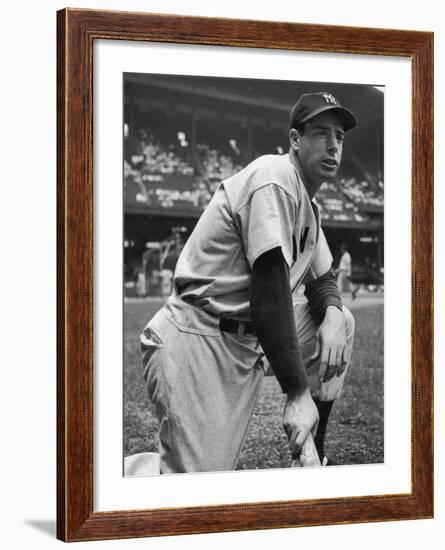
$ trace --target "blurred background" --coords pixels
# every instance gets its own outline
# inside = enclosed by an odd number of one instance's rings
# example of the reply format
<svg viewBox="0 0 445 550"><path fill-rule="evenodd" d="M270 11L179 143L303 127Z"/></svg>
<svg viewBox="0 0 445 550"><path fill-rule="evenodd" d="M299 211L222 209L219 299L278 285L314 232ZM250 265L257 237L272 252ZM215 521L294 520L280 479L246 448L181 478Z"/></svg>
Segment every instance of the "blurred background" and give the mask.
<svg viewBox="0 0 445 550"><path fill-rule="evenodd" d="M347 243L352 260L352 282L360 285L359 292L383 290L384 246L383 113L383 90L372 86L205 77L138 74L124 74L124 190L125 218L124 233L125 297L164 296L169 294L176 260L186 240L219 183L261 154L282 154L288 152L288 120L290 109L302 92L327 91L355 113L360 124L346 136L342 163L336 183L324 183L316 197L320 209L322 224L337 266L340 258L340 244Z"/></svg>

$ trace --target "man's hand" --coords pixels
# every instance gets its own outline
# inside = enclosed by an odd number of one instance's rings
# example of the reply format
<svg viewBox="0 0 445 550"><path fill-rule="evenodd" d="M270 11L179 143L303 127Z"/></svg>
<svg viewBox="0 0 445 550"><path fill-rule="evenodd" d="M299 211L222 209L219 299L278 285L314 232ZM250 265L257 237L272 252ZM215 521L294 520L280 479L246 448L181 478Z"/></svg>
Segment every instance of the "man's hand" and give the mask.
<svg viewBox="0 0 445 550"><path fill-rule="evenodd" d="M329 306L326 310L324 319L317 332L315 351L310 361L317 359L320 355L320 363L319 376L320 382L327 382L332 379L335 375L340 376L344 371L349 361L348 353L346 347L346 327L343 312L335 306Z"/></svg>
<svg viewBox="0 0 445 550"><path fill-rule="evenodd" d="M285 404L283 418L283 426L288 438L293 459L297 459L300 455L302 447L310 431L315 436L317 430L319 417L317 408L310 393L310 389L308 388L300 394L292 393L287 395L287 400Z"/></svg>

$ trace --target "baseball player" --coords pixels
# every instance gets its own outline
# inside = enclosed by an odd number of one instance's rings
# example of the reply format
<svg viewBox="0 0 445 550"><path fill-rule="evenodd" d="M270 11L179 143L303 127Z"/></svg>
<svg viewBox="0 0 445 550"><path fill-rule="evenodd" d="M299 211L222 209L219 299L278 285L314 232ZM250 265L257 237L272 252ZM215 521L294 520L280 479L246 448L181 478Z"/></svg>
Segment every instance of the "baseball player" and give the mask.
<svg viewBox="0 0 445 550"><path fill-rule="evenodd" d="M265 372L267 359L286 397L283 415L283 426L288 436L293 457L298 457L306 438L312 431L320 457L324 456L323 446L327 422L334 398L339 396L351 355L354 327L353 316L342 304L332 266L333 260L321 227L318 210L313 198L322 183L335 177L340 164L345 133L356 125L356 118L328 92L303 94L291 110L288 155L263 155L220 184L182 251L175 270L172 293L163 307L148 323L141 336L144 378L159 421L161 473L228 470L235 469ZM293 296L301 284L305 285L306 302L293 304Z"/></svg>
<svg viewBox="0 0 445 550"><path fill-rule="evenodd" d="M356 292L352 284L351 277L352 270L351 265L352 261L348 245L343 243L340 247L341 255L338 267L336 271L337 277L337 282L340 293L345 292L351 292L352 299L354 300Z"/></svg>

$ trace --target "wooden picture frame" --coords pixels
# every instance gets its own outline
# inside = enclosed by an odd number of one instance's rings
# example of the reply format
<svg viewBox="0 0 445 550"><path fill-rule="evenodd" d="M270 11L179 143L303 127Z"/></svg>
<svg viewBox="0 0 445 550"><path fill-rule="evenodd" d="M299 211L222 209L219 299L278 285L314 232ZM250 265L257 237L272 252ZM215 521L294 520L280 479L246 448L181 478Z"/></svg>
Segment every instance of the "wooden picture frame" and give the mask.
<svg viewBox="0 0 445 550"><path fill-rule="evenodd" d="M66 541L76 541L245 530L425 518L433 518L433 150L433 34L426 32L316 25L70 9L65 9L57 13L57 90L58 256L58 309L57 450L57 538ZM290 501L109 512L93 512L93 151L93 42L98 39L265 48L314 52L330 52L392 56L410 58L412 66L412 245L411 249L412 295L411 355L412 359L411 493Z"/></svg>

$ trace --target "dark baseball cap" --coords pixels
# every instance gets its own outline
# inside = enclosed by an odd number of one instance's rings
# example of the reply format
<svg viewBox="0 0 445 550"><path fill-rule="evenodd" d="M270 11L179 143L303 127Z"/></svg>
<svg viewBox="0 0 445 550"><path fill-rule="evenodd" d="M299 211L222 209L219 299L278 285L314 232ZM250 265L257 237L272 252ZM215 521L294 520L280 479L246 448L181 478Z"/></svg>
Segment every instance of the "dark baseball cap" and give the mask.
<svg viewBox="0 0 445 550"><path fill-rule="evenodd" d="M338 100L331 94L327 92L312 93L302 94L292 109L290 115L290 127L294 128L323 112L331 110L337 110L343 119L345 131L349 130L356 126L357 120L353 114L349 110L342 106Z"/></svg>

